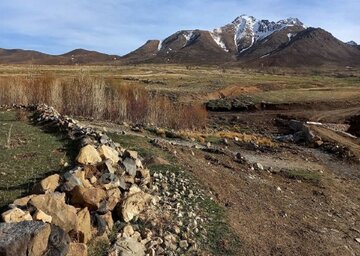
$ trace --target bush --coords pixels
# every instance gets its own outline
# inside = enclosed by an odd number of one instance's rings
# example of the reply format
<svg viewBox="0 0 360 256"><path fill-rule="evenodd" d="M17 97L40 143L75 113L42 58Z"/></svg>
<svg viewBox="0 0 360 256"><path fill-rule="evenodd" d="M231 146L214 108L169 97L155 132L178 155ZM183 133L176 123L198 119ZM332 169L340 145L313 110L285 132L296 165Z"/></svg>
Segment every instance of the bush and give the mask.
<svg viewBox="0 0 360 256"><path fill-rule="evenodd" d="M64 114L99 119L103 119L118 122L147 123L151 123L158 126L176 129L190 129L198 127L205 127L207 119L207 111L203 106L186 104L174 103L164 96L154 95L150 95L146 89L142 86L118 85L100 78L81 73L72 78L57 78L52 73L36 76L12 77L0 78L0 105L21 104L37 104L44 103L54 107Z"/></svg>

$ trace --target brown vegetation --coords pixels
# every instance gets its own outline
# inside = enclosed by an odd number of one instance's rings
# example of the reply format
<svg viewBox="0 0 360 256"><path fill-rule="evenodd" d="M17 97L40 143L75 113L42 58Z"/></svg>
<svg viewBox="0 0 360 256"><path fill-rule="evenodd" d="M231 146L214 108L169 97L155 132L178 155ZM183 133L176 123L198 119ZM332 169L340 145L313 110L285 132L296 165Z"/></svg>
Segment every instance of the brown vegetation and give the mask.
<svg viewBox="0 0 360 256"><path fill-rule="evenodd" d="M53 106L64 114L90 118L110 120L115 122L150 123L158 126L179 129L202 127L206 125L207 113L203 106L194 104L183 104L172 102L166 96L150 95L144 87L133 85L116 85L102 78L95 77L81 73L72 78L59 78L52 74L47 74L35 76L30 75L24 76L8 77L0 79L0 105L21 104L39 104L44 103Z"/></svg>

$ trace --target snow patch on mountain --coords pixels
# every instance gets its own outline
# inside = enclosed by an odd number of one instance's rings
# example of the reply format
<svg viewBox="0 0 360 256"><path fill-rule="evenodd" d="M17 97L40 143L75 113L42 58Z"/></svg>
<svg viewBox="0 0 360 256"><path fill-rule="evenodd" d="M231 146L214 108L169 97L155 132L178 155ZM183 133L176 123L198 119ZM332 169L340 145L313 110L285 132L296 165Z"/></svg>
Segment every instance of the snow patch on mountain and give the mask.
<svg viewBox="0 0 360 256"><path fill-rule="evenodd" d="M287 35L289 42L290 42L293 36L293 34L292 33L288 33Z"/></svg>
<svg viewBox="0 0 360 256"><path fill-rule="evenodd" d="M229 52L229 51L226 46L222 40L221 36L222 30L220 29L214 29L212 33L211 31L210 34L213 39L218 46L222 48L225 52Z"/></svg>
<svg viewBox="0 0 360 256"><path fill-rule="evenodd" d="M249 49L254 45L255 41L255 37L252 37L251 40L252 40L250 46L247 47L241 50L240 53L247 51Z"/></svg>
<svg viewBox="0 0 360 256"><path fill-rule="evenodd" d="M258 20L252 16L242 15L235 19L232 23L235 31L234 38L235 45L238 47L238 52L243 52L251 48L256 42L264 39L269 36L275 32L279 31L287 27L291 27L296 25L301 26L305 29L306 27L302 22L295 18L290 18L278 21L279 22L271 22L267 20ZM250 43L244 47L244 45L240 46L240 42L245 40Z"/></svg>
<svg viewBox="0 0 360 256"><path fill-rule="evenodd" d="M162 48L162 42L164 41L160 40L159 39L158 50L159 52Z"/></svg>
<svg viewBox="0 0 360 256"><path fill-rule="evenodd" d="M213 40L220 48L226 52L232 51L232 42L230 45L228 41L229 36L233 37L235 49L239 54L246 51L253 47L258 41L266 42L268 40L269 36L276 32L288 27L299 26L305 29L307 28L301 21L296 18L289 18L277 21L277 22L266 20L255 19L253 16L241 15L232 22L226 25L208 32L209 32ZM182 36L185 40L183 47L186 47L191 45L193 41L199 39L199 33L195 30L183 30L176 33L178 36ZM158 50L164 50L164 45L161 40L158 46ZM297 34L287 34L289 41Z"/></svg>
<svg viewBox="0 0 360 256"><path fill-rule="evenodd" d="M193 30L189 30L187 31L183 31L182 35L186 40L186 41L183 47L184 47L191 43L192 40L194 35L194 31Z"/></svg>

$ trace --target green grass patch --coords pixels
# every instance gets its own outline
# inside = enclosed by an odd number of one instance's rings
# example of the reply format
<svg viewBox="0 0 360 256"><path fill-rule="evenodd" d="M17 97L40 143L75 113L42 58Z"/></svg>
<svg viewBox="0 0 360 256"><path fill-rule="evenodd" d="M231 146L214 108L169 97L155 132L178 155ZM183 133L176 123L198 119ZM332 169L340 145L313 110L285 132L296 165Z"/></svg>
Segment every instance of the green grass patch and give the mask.
<svg viewBox="0 0 360 256"><path fill-rule="evenodd" d="M0 111L0 208L6 205L22 195L29 193L35 181L54 173L60 172L64 171L63 164L65 162L71 163L74 156L69 153L68 149L71 145L60 136L48 133L33 125L27 120L26 116L19 120L15 111Z"/></svg>
<svg viewBox="0 0 360 256"><path fill-rule="evenodd" d="M289 169L284 169L280 171L281 174L287 178L297 180L299 180L315 184L319 184L321 180L321 174L317 172L305 170L297 169L287 170Z"/></svg>
<svg viewBox="0 0 360 256"><path fill-rule="evenodd" d="M241 252L241 242L237 237L230 229L227 223L226 218L226 214L225 209L209 198L206 198L202 201L200 201L200 207L207 213L209 220L206 227L207 231L207 239L206 243L210 250L214 255L239 255Z"/></svg>

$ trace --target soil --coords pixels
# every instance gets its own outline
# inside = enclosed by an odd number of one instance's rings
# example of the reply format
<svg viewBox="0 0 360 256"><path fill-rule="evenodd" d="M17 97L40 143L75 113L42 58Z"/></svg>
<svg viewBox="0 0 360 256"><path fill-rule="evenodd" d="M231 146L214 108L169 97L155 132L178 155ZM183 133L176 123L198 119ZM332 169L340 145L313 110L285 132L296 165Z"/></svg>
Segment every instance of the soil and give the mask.
<svg viewBox="0 0 360 256"><path fill-rule="evenodd" d="M204 146L194 148L196 142L158 138L165 146L166 152L176 152L174 156L179 165L186 171L192 174L201 185L226 209L228 224L241 243L236 255L360 255L360 244L357 240L360 236L360 167L359 163L342 160L317 148L317 149L285 142L274 150L270 149L258 149L250 150L241 146L241 144L230 141L228 146L222 145L226 154L219 154L203 151ZM304 111L297 110L281 111L272 110L247 113L213 113L211 116L214 126L223 127L235 127L232 122L239 124L246 124L250 133L254 132L272 136L279 132L273 121L275 117L282 115L318 121L329 120L341 123L347 116L359 111L358 106L347 109L337 109L332 115L330 110L319 111L315 109ZM360 146L359 141L325 127L313 126L313 130L325 139L352 148L354 153L359 153ZM120 131L128 128L112 124L96 123L97 127L105 127L109 131ZM233 160L237 151L247 160L243 164ZM130 133L151 139L157 136L141 133ZM256 163L260 163L265 170L250 168ZM284 175L284 173L294 173L291 175Z"/></svg>

